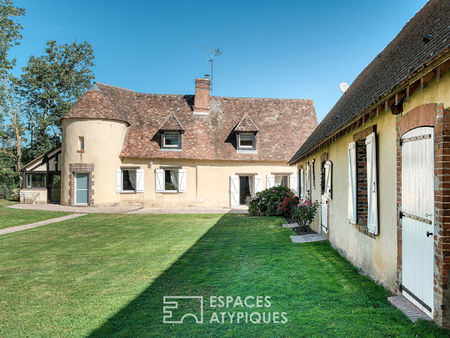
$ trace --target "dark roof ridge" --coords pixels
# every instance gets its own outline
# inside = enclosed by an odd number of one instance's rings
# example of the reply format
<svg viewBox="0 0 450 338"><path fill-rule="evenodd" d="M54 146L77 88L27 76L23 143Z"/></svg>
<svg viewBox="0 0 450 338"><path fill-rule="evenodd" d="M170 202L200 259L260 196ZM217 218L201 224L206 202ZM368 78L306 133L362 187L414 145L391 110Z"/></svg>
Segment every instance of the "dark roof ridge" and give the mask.
<svg viewBox="0 0 450 338"><path fill-rule="evenodd" d="M131 92L136 93L135 91L130 89L121 87L108 84L104 83L102 83L95 81L94 84L98 86L98 85L103 86L114 88L114 89L123 90ZM99 86L100 90L102 89Z"/></svg>
<svg viewBox="0 0 450 338"><path fill-rule="evenodd" d="M291 159L288 163L293 164L316 149L324 141L330 138L354 120L361 116L381 100L389 99L393 94L395 90L400 89L428 70L432 71L431 67L439 62L444 62L449 52L450 24L449 16L450 4L447 0L429 0L404 26L396 36L372 60L358 75L344 95L342 95L314 131ZM424 40L431 34L432 38L427 41Z"/></svg>
<svg viewBox="0 0 450 338"><path fill-rule="evenodd" d="M211 98L225 99L240 100L271 100L303 102L313 102L313 99L299 98L284 98L262 97L242 97L220 96L211 96ZM110 87L115 89L128 91L137 94L135 95L140 95L160 97L179 97L194 96L194 94L172 94L156 93L152 93L140 92L125 88L104 83L97 82L94 84L102 86ZM101 87L100 88L101 91Z"/></svg>

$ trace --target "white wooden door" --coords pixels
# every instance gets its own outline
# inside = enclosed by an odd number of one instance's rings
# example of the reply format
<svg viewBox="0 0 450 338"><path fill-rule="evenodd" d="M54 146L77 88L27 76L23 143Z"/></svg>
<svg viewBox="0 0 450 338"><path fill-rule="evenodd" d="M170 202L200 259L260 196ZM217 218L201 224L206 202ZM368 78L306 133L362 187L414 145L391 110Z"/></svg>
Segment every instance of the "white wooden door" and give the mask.
<svg viewBox="0 0 450 338"><path fill-rule="evenodd" d="M326 194L323 194L321 197L321 220L322 232L323 230L326 234L328 230L328 198Z"/></svg>
<svg viewBox="0 0 450 338"><path fill-rule="evenodd" d="M240 205L239 196L240 198L240 187L239 176L237 175L233 175L231 176L230 177L230 205L231 207L235 207Z"/></svg>
<svg viewBox="0 0 450 338"><path fill-rule="evenodd" d="M325 183L324 192L321 197L321 223L322 229L326 234L328 231L328 200L332 198L332 165L330 161L327 161L324 165L324 170L325 180L324 178Z"/></svg>
<svg viewBox="0 0 450 338"><path fill-rule="evenodd" d="M402 138L402 285L403 295L431 316L433 312L433 282L434 264L433 260L434 240L434 131L432 127L421 127L407 132Z"/></svg>

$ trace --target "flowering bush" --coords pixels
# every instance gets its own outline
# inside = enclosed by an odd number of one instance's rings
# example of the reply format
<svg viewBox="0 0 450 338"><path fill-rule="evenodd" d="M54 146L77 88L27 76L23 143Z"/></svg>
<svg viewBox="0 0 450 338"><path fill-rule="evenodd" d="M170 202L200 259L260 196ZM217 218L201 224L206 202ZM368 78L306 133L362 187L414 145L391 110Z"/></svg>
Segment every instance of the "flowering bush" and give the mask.
<svg viewBox="0 0 450 338"><path fill-rule="evenodd" d="M308 199L304 201L300 201L297 205L293 207L292 212L292 217L296 220L300 227L308 227L313 220L317 212L319 205L318 201L313 202Z"/></svg>
<svg viewBox="0 0 450 338"><path fill-rule="evenodd" d="M299 199L289 188L282 186L278 186L276 187L272 187L257 193L255 198L250 201L249 208L249 214L252 216L278 216L291 217L292 207L298 204Z"/></svg>

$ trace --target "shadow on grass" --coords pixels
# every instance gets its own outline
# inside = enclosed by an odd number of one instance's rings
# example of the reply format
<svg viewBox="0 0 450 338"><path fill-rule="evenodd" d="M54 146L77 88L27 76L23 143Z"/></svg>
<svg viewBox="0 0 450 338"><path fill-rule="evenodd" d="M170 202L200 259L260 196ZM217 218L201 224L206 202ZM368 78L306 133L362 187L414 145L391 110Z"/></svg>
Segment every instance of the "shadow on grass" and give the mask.
<svg viewBox="0 0 450 338"><path fill-rule="evenodd" d="M291 336L329 335L338 336L365 336L426 334L438 336L448 333L428 323L420 323L413 326L402 314L387 303L388 292L365 277L358 274L356 270L325 242L296 245L289 242L290 231L280 227L281 219L276 217L254 218L246 216L226 214L186 252L138 296L102 325L91 333L90 337L120 336ZM204 296L204 324L197 324L193 318L186 318L183 324L163 324L163 300L164 296ZM271 308L209 308L209 296L271 296ZM255 312L272 312L272 322L268 324L254 324L250 322L232 323L226 314L225 324L209 323L213 312ZM192 309L198 313L198 304L191 302L180 312L174 311L174 318L178 319ZM273 312L287 312L288 324L273 323Z"/></svg>

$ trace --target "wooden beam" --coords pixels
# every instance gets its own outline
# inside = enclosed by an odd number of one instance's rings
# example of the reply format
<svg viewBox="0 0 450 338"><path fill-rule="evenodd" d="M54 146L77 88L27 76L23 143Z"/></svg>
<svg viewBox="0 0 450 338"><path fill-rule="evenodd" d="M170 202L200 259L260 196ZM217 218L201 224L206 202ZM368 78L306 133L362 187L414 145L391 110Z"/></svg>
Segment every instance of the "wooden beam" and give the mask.
<svg viewBox="0 0 450 338"><path fill-rule="evenodd" d="M420 78L420 90L423 91L423 90L432 79L433 79L435 71L431 71Z"/></svg>
<svg viewBox="0 0 450 338"><path fill-rule="evenodd" d="M409 100L410 94L410 88L409 84L406 88L406 100Z"/></svg>
<svg viewBox="0 0 450 338"><path fill-rule="evenodd" d="M440 67L437 67L436 72L436 82L439 82L440 78Z"/></svg>

